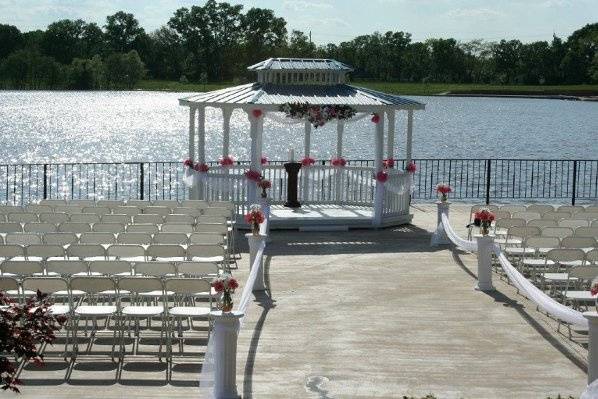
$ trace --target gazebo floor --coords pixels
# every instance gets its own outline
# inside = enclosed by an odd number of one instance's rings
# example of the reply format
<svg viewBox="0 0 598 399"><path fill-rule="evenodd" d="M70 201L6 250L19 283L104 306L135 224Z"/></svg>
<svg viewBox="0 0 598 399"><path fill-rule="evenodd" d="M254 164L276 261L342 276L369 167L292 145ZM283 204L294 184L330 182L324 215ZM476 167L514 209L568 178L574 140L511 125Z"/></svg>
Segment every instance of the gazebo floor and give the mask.
<svg viewBox="0 0 598 399"><path fill-rule="evenodd" d="M373 207L369 206L341 205L337 204L320 204L316 205L303 205L299 208L288 208L281 205L273 205L271 208L270 229L326 230L344 230L356 228L373 228L373 220L374 212ZM384 225L397 225L409 223L411 219L411 215L404 215L392 219L392 223L387 223Z"/></svg>

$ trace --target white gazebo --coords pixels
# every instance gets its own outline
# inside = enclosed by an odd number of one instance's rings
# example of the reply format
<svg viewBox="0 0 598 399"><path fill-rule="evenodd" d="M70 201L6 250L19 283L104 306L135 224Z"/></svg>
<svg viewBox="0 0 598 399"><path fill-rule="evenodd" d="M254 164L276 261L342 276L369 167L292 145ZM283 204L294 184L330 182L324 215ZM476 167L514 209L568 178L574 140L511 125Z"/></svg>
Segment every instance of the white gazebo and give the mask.
<svg viewBox="0 0 598 399"><path fill-rule="evenodd" d="M258 172L273 184L268 196L272 207L270 228L290 228L313 227L325 225L339 227L376 227L408 223L411 219L409 208L412 180L407 172L393 168L385 168L385 160L394 158L395 136L395 115L398 110L407 112L406 141L406 164L410 163L412 155L413 111L425 109L424 104L398 96L347 84L347 75L353 68L334 60L319 59L271 58L247 68L257 72L257 82L199 94L180 99L179 104L189 107L189 158L201 165L208 162L205 157L205 108L210 107L221 109L223 117L222 158L230 155L230 119L234 109L244 110L248 116L251 141L251 159L248 165L210 166L207 172L188 170L192 177L189 198L211 200L232 200L237 206L239 215L245 212L247 206L259 201L259 191L254 181L248 179L244 173L248 170ZM373 166L354 165L349 162L342 167L332 165L328 162L321 162L302 168L299 174L298 198L303 207L292 210L281 205L286 201L287 177L283 165L261 164L264 118L284 118L304 125L304 157L310 157L313 122L295 113L290 115L289 108L299 106L317 111L351 109L351 118L331 117L337 123L336 158L343 156L343 135L345 124L368 117L372 120L372 144L375 149L375 158ZM387 124L387 139L385 144L385 126ZM381 171L386 175L378 178Z"/></svg>

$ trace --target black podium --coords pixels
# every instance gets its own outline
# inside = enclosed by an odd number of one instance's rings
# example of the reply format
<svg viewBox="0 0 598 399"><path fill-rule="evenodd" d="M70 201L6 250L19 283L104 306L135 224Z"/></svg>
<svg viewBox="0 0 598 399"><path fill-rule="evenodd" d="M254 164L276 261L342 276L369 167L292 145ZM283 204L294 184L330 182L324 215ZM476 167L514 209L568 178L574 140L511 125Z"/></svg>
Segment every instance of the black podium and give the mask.
<svg viewBox="0 0 598 399"><path fill-rule="evenodd" d="M301 168L301 163L297 162L290 162L284 164L285 171L287 172L287 200L284 205L285 207L292 208L298 208L302 206L298 201L298 174Z"/></svg>

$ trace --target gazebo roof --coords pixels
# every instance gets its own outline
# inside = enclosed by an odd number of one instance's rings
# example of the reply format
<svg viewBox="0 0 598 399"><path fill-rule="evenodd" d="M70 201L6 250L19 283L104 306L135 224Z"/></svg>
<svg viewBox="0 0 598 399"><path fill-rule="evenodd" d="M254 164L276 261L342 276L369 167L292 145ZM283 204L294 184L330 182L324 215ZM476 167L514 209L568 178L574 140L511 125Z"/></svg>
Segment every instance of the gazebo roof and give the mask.
<svg viewBox="0 0 598 399"><path fill-rule="evenodd" d="M268 109L275 109L279 106L286 103L307 103L315 105L351 105L359 111L366 111L371 108L388 107L397 109L420 110L425 108L425 104L395 95L346 84L324 85L273 84L251 83L224 89L202 93L183 98L179 100L180 105L189 106L211 106L220 107L231 105L241 108L250 105L260 105Z"/></svg>

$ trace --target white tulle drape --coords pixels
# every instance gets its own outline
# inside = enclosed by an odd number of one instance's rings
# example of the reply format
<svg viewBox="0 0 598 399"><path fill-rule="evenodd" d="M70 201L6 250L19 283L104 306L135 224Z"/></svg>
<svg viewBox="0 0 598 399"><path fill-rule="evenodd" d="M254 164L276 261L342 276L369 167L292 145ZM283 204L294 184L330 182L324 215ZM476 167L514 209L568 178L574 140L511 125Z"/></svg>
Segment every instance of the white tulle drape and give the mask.
<svg viewBox="0 0 598 399"><path fill-rule="evenodd" d="M210 335L204 357L199 380L199 389L200 393L199 398L204 398L209 399L214 398L213 388L215 379L215 375L218 371L215 366L214 354L223 351L224 340L219 339L215 337L222 337L225 332L233 331L228 327L216 322ZM254 285L258 275L266 244L262 241L257 251L255 259L251 266L251 270L244 286L238 302L236 313L242 313L243 315L239 320L238 328L236 330L237 335L245 320L252 295ZM265 221L266 227L269 220L270 207L264 207Z"/></svg>
<svg viewBox="0 0 598 399"><path fill-rule="evenodd" d="M501 266L514 286L524 295L531 300L541 309L557 319L572 325L578 326L584 328L588 328L588 321L580 312L570 308L556 301L534 285L514 267L502 252L499 245L495 244L494 251ZM473 241L468 241L461 238L456 234L449 221L447 216L443 213L442 218L442 224L446 233L448 238L456 245L472 252L477 251L477 244Z"/></svg>
<svg viewBox="0 0 598 399"><path fill-rule="evenodd" d="M446 214L442 214L441 218L442 220L442 226L448 238L456 245L466 251L473 252L477 252L477 241L472 241L466 240L457 235L457 234L452 227L450 223Z"/></svg>

